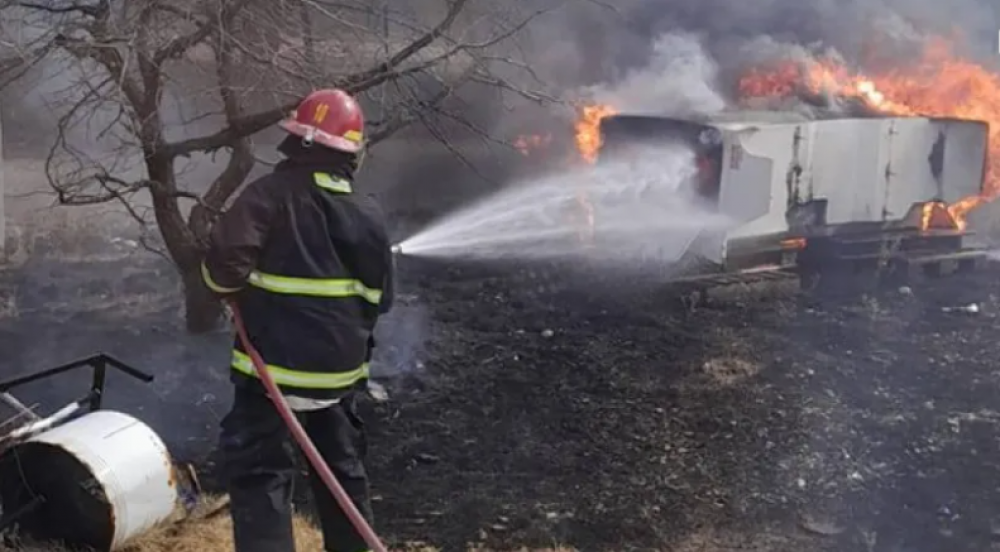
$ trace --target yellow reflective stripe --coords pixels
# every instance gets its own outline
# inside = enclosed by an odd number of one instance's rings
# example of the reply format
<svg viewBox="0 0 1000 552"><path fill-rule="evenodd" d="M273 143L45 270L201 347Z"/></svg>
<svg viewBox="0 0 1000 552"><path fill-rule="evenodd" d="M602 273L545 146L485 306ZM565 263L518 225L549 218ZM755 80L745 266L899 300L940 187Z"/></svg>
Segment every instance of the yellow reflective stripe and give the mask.
<svg viewBox="0 0 1000 552"><path fill-rule="evenodd" d="M369 367L367 363L349 372L336 372L324 373L297 371L269 364L265 366L277 385L307 389L339 389L348 388L360 381L369 377ZM250 356L234 349L231 367L235 370L253 377L258 377Z"/></svg>
<svg viewBox="0 0 1000 552"><path fill-rule="evenodd" d="M213 280L205 263L202 263L201 268L202 279L208 288L217 293L233 293L242 289L238 287L234 288L225 287L218 284Z"/></svg>
<svg viewBox="0 0 1000 552"><path fill-rule="evenodd" d="M381 290L369 288L359 281L354 279L316 279L279 276L253 271L247 280L253 286L276 293L314 296L336 298L342 298L358 296L376 305L380 303L382 294Z"/></svg>
<svg viewBox="0 0 1000 552"><path fill-rule="evenodd" d="M352 194L353 190L350 182L344 179L336 178L331 177L329 174L317 172L313 174L315 184L321 188L334 192Z"/></svg>

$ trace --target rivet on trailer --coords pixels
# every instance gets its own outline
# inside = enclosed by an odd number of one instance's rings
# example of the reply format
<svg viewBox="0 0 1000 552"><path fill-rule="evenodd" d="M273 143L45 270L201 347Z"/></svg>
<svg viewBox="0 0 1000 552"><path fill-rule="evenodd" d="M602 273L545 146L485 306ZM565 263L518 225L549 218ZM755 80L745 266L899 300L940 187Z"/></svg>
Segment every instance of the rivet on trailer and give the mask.
<svg viewBox="0 0 1000 552"><path fill-rule="evenodd" d="M145 423L127 414L102 408L106 376L112 370L146 383L152 382L154 377L105 354L99 354L57 367L9 380L0 382L0 401L14 412L9 418L0 417L0 534L6 541L15 537L54 542L101 551L115 550L167 520L181 509L193 507L200 492L191 468L177 465L159 436ZM20 386L88 368L92 371L89 391L47 416L17 400L11 392Z"/></svg>

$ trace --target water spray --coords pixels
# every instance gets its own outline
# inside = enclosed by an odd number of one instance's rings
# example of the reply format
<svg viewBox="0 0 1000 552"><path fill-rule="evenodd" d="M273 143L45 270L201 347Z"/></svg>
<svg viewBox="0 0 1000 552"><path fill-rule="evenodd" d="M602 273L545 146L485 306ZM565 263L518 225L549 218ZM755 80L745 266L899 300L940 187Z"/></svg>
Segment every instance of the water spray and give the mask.
<svg viewBox="0 0 1000 552"><path fill-rule="evenodd" d="M599 166L588 166L572 171L545 175L514 184L443 217L392 246L393 255L444 258L530 260L569 258L619 266L649 262L670 263L679 259L700 232L729 226L730 220L693 202L688 185L698 172L693 151L679 145L647 151L639 150L627 160L611 160Z"/></svg>

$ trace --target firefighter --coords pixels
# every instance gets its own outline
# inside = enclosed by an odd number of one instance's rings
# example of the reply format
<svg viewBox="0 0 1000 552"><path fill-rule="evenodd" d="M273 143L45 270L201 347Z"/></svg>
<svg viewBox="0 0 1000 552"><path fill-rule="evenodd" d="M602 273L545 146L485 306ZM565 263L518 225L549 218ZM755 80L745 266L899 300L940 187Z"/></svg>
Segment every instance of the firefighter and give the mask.
<svg viewBox="0 0 1000 552"><path fill-rule="evenodd" d="M281 126L288 134L278 148L285 158L272 173L250 183L213 227L202 268L204 282L213 292L236 301L252 343L330 468L363 514L371 521L369 486L365 465L366 434L357 410L357 398L367 382L376 319L389 310L392 298L392 253L383 216L372 199L354 190L354 175L364 155L363 114L356 100L341 90L321 90L310 94ZM257 377L244 348L236 339L229 371L234 385L234 403L222 421L220 443L224 475L230 495L236 552L293 552L292 515L293 480L298 466L288 431ZM327 552L360 552L368 548L314 471L309 478Z"/></svg>

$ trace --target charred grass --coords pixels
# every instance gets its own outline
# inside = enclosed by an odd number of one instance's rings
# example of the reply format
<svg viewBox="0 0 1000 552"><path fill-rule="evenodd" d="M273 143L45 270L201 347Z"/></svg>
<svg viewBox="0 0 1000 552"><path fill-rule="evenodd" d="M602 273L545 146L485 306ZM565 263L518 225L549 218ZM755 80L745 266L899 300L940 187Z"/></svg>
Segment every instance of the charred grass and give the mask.
<svg viewBox="0 0 1000 552"><path fill-rule="evenodd" d="M983 550L992 546L998 501L990 481L996 479L998 366L993 351L998 332L996 271L846 300L815 302L797 298L793 284L731 289L692 311L640 284L630 289L621 281L582 281L563 271L503 273L472 269L426 277L412 300L434 307L426 377L373 417L376 478L384 495L383 517L393 533L403 536L435 535L436 541L457 547L476 541L500 548L560 542L586 549L825 550ZM981 312L944 311L977 302Z"/></svg>
<svg viewBox="0 0 1000 552"><path fill-rule="evenodd" d="M401 266L407 285L398 316L423 313L420 363L395 350L390 403L366 404L378 529L398 548L509 550L533 549L721 551L980 551L992 549L997 534L1000 419L1000 373L994 352L1000 329L1000 271L991 268L981 273L848 300L818 303L798 298L792 283L730 289L691 309L641 283L583 278L560 269L511 270L494 267L445 266L408 261ZM157 533L133 549L138 552L230 549L227 516L216 516ZM315 532L301 521L301 550L320 550ZM18 343L14 325L6 325L5 347ZM976 302L979 313L942 310ZM213 432L206 428L201 447L210 447ZM386 350L394 349L391 330L383 338ZM222 335L212 347L226 347Z"/></svg>

